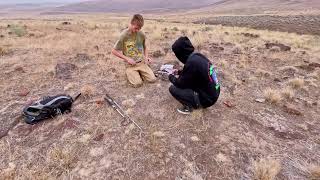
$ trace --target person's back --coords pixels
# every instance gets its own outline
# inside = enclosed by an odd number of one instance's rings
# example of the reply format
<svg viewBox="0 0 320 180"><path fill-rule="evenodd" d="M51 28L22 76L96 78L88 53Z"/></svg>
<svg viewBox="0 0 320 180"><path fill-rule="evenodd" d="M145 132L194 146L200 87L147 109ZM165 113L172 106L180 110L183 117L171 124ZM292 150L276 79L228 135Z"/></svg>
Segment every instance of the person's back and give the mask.
<svg viewBox="0 0 320 180"><path fill-rule="evenodd" d="M194 83L191 88L195 91L199 93L200 99L200 103L201 103L203 107L207 107L211 106L215 102L219 95L218 91L220 88L219 82L216 78L216 76L213 65L205 56L199 53L195 53L191 54L186 63L188 64L190 63L197 71L193 74L194 78Z"/></svg>

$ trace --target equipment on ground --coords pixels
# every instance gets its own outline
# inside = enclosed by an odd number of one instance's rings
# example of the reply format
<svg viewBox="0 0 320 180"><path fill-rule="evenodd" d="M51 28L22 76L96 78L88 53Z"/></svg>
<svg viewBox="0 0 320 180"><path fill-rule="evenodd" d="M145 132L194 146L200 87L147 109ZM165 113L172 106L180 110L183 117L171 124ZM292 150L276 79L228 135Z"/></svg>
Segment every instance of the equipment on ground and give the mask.
<svg viewBox="0 0 320 180"><path fill-rule="evenodd" d="M122 116L123 120L121 123L122 126L126 126L131 123L133 123L135 126L139 128L140 132L140 137L142 132L143 134L143 131L141 127L125 113L121 106L120 105L119 106L117 102L112 99L110 95L106 94L105 98L104 98L110 106L114 109Z"/></svg>
<svg viewBox="0 0 320 180"><path fill-rule="evenodd" d="M49 96L45 97L38 101L30 105L26 106L23 110L23 114L25 118L25 122L29 124L34 124L40 121L47 119L66 113L71 112L71 108L73 103L81 94L80 92L75 98L72 98L71 96L63 94L54 96Z"/></svg>

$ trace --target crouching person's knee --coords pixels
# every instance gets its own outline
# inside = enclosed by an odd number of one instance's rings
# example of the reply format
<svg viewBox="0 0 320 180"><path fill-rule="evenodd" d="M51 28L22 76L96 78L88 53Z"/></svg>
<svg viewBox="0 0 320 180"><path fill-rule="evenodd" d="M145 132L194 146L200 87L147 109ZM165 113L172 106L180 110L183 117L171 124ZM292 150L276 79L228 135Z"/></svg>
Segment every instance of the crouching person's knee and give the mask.
<svg viewBox="0 0 320 180"><path fill-rule="evenodd" d="M172 96L175 96L176 92L175 94L176 90L176 87L173 85L172 85L169 87L169 91Z"/></svg>

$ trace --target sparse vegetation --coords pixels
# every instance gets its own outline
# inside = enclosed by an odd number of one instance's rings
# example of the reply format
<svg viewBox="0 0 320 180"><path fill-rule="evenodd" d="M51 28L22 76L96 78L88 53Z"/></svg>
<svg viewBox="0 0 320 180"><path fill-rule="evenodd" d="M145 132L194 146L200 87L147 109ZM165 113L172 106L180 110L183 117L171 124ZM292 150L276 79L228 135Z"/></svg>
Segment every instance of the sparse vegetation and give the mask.
<svg viewBox="0 0 320 180"><path fill-rule="evenodd" d="M27 33L26 27L25 26L17 25L11 25L9 26L10 32L11 32L15 35L19 37L25 36Z"/></svg>
<svg viewBox="0 0 320 180"><path fill-rule="evenodd" d="M310 169L311 174L310 177L311 180L316 180L320 179L320 166L311 166Z"/></svg>
<svg viewBox="0 0 320 180"><path fill-rule="evenodd" d="M281 165L279 161L278 160L268 159L260 159L259 161L255 161L254 164L254 180L274 180L281 169Z"/></svg>
<svg viewBox="0 0 320 180"><path fill-rule="evenodd" d="M180 30L176 27L174 27L173 26L172 31L178 31Z"/></svg>
<svg viewBox="0 0 320 180"><path fill-rule="evenodd" d="M95 87L94 87L90 85L86 85L81 88L81 93L83 97L88 98L92 97L94 95L95 91Z"/></svg>
<svg viewBox="0 0 320 180"><path fill-rule="evenodd" d="M8 53L7 50L1 47L0 48L0 56L3 56L7 54Z"/></svg>
<svg viewBox="0 0 320 180"><path fill-rule="evenodd" d="M34 36L25 35L18 38L14 35L1 37L0 45L5 53L0 58L0 87L2 91L0 98L0 114L3 119L0 126L0 177L28 179L93 179L103 177L107 179L209 179L238 179L250 177L258 179L287 178L307 179L311 172L305 167L296 165L292 160L319 164L319 152L314 150L320 140L312 133L319 129L319 124L315 123L318 118L319 91L315 85L319 85L319 69L316 64L309 68L310 62L317 62L320 51L318 37L311 35L303 35L246 28L209 25L189 23L195 17L175 16L161 17L150 15L143 28L149 44L149 56L155 55L151 67L155 71L164 63L179 65L171 49L172 42L182 35L187 35L199 51L207 55L214 65L221 85L221 96L217 104L210 108L195 111L191 116L179 116L175 109L181 105L172 99L168 91L169 82L158 79L155 84L147 84L135 89L126 83L124 62L110 55L110 51L118 37L122 29L126 28L128 17L111 14L104 15L68 15L68 19L62 19L62 16L39 17L33 20L4 20L0 22L0 34L7 34L10 30L6 24L26 24L28 29ZM20 115L25 103L29 103L43 96L64 93L76 94L79 90L84 95L76 101L70 113L32 126L25 124L22 119L15 120L16 115ZM144 130L144 134L140 138L138 129L134 125L120 126L122 119L103 99L104 93L109 93ZM264 45L268 42L280 42L291 47L293 51L279 52L270 52ZM257 160L251 171L250 160L262 155L272 153L283 162L279 176L280 162L270 159ZM68 78L58 78L55 66L63 63L68 66L70 71ZM303 84L290 82L295 78L303 80ZM19 96L22 90L29 90L23 96ZM64 21L73 22L68 25L62 25ZM302 87L309 91L298 91ZM293 159L287 155L297 155ZM3 170L7 173L2 177ZM271 105L264 102L277 104Z"/></svg>
<svg viewBox="0 0 320 180"><path fill-rule="evenodd" d="M303 87L305 83L304 79L299 78L295 78L295 79L290 80L289 84L294 88L298 89Z"/></svg>
<svg viewBox="0 0 320 180"><path fill-rule="evenodd" d="M287 87L281 90L283 91L281 92L284 98L287 99L292 100L294 98L295 94L294 90L293 90L289 87Z"/></svg>
<svg viewBox="0 0 320 180"><path fill-rule="evenodd" d="M278 90L270 89L272 88L267 88L264 92L265 99L269 102L272 103L276 104L276 103L280 102L281 98L281 96Z"/></svg>

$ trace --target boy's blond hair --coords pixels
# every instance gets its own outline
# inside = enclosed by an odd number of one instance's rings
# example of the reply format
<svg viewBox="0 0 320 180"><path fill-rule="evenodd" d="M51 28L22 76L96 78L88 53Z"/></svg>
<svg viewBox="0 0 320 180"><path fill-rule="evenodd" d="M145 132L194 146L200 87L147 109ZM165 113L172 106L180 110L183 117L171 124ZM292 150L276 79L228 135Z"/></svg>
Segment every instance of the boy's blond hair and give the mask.
<svg viewBox="0 0 320 180"><path fill-rule="evenodd" d="M133 16L131 20L131 24L135 24L139 26L139 27L143 27L144 23L144 19L143 19L142 15L138 14L137 14L133 15Z"/></svg>

